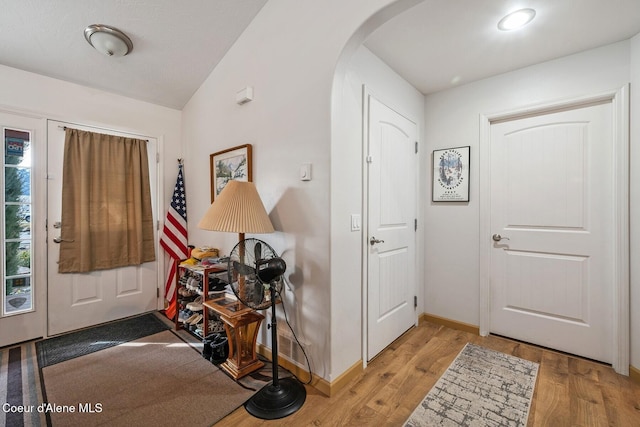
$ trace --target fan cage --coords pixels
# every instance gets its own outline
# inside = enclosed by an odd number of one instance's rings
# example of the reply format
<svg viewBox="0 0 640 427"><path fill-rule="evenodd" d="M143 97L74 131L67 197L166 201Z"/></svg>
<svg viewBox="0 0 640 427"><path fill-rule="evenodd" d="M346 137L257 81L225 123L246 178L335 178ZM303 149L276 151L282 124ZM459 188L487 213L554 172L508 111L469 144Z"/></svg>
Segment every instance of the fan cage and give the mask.
<svg viewBox="0 0 640 427"><path fill-rule="evenodd" d="M258 261L269 260L278 257L276 251L264 241L253 238L248 238L237 243L229 255L228 264L228 282L237 299L246 306L256 310L260 310L268 308L272 305L270 289L270 286L275 286L275 292L279 295L283 287L283 279L281 275L274 283L264 283L259 279L256 269Z"/></svg>

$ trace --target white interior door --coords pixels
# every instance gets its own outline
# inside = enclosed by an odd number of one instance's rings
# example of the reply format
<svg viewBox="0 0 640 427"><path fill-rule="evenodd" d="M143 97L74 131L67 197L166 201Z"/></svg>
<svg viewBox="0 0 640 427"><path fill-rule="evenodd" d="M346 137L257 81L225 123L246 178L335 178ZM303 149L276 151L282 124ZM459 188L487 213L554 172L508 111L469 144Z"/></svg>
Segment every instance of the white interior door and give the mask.
<svg viewBox="0 0 640 427"><path fill-rule="evenodd" d="M44 169L37 167L43 164L45 149L45 129L44 120L7 113L0 112L0 130L2 135L3 147L0 157L4 168L0 176L3 190L0 196L2 207L0 211L0 238L2 245L0 252L0 289L0 347L40 337L45 335L44 321L46 310L45 302L46 284L45 264L46 254L40 248L44 247L44 213L46 201Z"/></svg>
<svg viewBox="0 0 640 427"><path fill-rule="evenodd" d="M610 102L570 110L507 121L491 125L491 231L494 241L490 256L490 332L606 362L612 362L613 333L612 303L614 282L614 191L612 107Z"/></svg>
<svg viewBox="0 0 640 427"><path fill-rule="evenodd" d="M53 121L48 121L48 128L48 310L48 334L53 335L153 310L157 307L158 269L158 245L156 244L156 261L136 266L78 274L58 274L59 245L53 239L60 236L60 230L56 224L61 218L63 151L65 135L62 127L67 126L83 130L140 138L140 136ZM148 138L149 171L151 188L154 223L157 223L157 165L156 161L157 141L153 138ZM154 230L155 239L157 243L157 230Z"/></svg>
<svg viewBox="0 0 640 427"><path fill-rule="evenodd" d="M417 181L417 125L369 95L368 146L368 242L367 359L371 359L416 323L414 297L416 293L416 234L415 227L417 215L416 193Z"/></svg>

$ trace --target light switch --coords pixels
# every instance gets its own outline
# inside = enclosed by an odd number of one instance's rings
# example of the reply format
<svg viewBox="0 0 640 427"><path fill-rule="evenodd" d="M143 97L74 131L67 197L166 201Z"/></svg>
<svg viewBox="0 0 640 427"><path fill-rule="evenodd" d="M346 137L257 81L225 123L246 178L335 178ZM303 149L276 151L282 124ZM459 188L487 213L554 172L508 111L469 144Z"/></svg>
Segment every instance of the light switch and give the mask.
<svg viewBox="0 0 640 427"><path fill-rule="evenodd" d="M303 181L310 181L311 179L311 164L309 163L305 163L301 165L300 170L300 180Z"/></svg>
<svg viewBox="0 0 640 427"><path fill-rule="evenodd" d="M352 214L351 217L351 231L360 231L361 229L361 218L360 214Z"/></svg>

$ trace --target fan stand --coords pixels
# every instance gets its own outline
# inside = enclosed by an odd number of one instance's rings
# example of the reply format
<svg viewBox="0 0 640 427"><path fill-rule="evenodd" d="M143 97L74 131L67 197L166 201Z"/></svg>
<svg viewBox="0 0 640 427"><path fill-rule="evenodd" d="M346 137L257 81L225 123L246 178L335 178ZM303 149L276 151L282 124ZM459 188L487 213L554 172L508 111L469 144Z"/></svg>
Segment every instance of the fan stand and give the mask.
<svg viewBox="0 0 640 427"><path fill-rule="evenodd" d="M272 314L270 323L272 339L272 369L273 381L254 394L245 404L245 410L255 417L268 420L284 418L294 413L302 407L306 398L306 390L303 384L294 378L286 378L279 380L278 375L277 323L276 316L276 303L275 286L273 283L270 288Z"/></svg>

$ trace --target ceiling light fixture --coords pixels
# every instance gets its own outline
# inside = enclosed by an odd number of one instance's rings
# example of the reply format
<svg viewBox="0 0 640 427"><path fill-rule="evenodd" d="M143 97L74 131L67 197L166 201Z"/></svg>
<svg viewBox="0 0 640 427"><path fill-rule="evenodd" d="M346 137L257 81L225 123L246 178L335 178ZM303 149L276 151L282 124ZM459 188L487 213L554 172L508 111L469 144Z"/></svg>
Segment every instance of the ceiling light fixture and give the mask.
<svg viewBox="0 0 640 427"><path fill-rule="evenodd" d="M126 55L131 52L133 48L133 44L128 36L118 29L101 24L94 24L87 27L84 31L85 38L90 45L100 52L108 56L121 57Z"/></svg>
<svg viewBox="0 0 640 427"><path fill-rule="evenodd" d="M504 31L508 31L520 28L524 26L533 20L537 12L534 9L526 8L512 12L504 17L499 21L497 26L499 30Z"/></svg>

